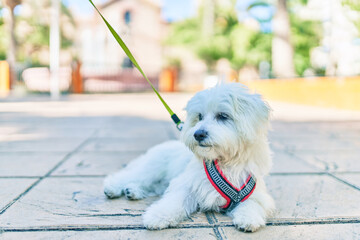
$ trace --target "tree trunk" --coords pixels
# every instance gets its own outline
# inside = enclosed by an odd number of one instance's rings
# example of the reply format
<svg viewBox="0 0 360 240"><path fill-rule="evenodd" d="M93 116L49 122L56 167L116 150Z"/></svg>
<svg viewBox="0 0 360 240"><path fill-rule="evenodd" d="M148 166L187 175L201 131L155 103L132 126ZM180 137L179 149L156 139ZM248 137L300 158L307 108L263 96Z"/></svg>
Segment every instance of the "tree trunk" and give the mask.
<svg viewBox="0 0 360 240"><path fill-rule="evenodd" d="M213 36L214 32L215 13L215 0L206 0L204 5L203 22L202 31L203 37L208 38L212 36Z"/></svg>
<svg viewBox="0 0 360 240"><path fill-rule="evenodd" d="M10 38L9 45L7 52L7 60L11 66L15 66L14 65L16 61L16 49L15 30L15 17L13 9L12 9L8 7L9 13L9 24L8 22L9 34Z"/></svg>
<svg viewBox="0 0 360 240"><path fill-rule="evenodd" d="M335 21L336 17L333 16L338 13L338 9L342 7L340 3L336 4L335 0L331 0L329 8L330 8L330 14L328 23L327 27L326 36L328 40L327 46L329 49L329 55L325 73L326 76L336 76L337 74L338 54L336 54L337 44L337 40L336 40L338 36L335 36L334 32L336 25L337 25Z"/></svg>
<svg viewBox="0 0 360 240"><path fill-rule="evenodd" d="M212 38L214 34L215 13L215 0L204 0L203 3L204 3L203 7L204 7L203 11L202 28L202 37L207 41L211 41ZM214 69L216 64L216 60L215 60L209 55L204 60L207 67L207 73L211 73L215 71Z"/></svg>
<svg viewBox="0 0 360 240"><path fill-rule="evenodd" d="M294 52L293 47L290 40L290 22L289 15L287 9L287 5L286 0L278 0L277 11L273 19L273 32L274 34L272 42L272 58L273 72L277 78L287 78L295 76L294 63L293 56L294 58Z"/></svg>

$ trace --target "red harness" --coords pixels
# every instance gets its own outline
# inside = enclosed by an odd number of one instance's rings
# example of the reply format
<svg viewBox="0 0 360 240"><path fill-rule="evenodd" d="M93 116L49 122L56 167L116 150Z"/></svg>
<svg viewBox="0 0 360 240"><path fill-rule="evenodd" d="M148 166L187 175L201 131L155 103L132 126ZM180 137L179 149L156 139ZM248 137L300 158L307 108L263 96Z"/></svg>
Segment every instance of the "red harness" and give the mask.
<svg viewBox="0 0 360 240"><path fill-rule="evenodd" d="M239 188L235 187L226 177L221 170L218 164L217 158L215 161L210 162L203 160L204 168L208 179L213 186L222 197L226 199L227 203L221 207L223 211L230 211L234 209L240 202L243 202L250 197L254 190L256 186L256 182L250 173L244 184Z"/></svg>

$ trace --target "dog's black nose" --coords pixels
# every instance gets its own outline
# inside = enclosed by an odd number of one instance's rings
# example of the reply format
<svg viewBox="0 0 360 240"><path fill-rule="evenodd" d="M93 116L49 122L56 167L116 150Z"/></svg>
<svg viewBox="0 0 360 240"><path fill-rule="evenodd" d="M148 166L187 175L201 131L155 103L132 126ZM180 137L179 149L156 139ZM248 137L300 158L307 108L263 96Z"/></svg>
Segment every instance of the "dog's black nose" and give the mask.
<svg viewBox="0 0 360 240"><path fill-rule="evenodd" d="M205 139L206 137L207 139L208 133L204 130L197 130L194 134L194 138L198 141L200 142L201 141Z"/></svg>

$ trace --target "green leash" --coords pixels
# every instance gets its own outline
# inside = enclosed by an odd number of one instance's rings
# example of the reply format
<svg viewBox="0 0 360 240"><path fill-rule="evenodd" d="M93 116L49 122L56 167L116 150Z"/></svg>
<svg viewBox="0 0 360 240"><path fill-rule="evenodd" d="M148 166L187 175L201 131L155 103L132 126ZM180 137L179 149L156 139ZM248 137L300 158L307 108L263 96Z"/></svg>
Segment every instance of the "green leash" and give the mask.
<svg viewBox="0 0 360 240"><path fill-rule="evenodd" d="M101 17L114 37L117 41L130 60L131 60L134 65L139 71L142 75L145 78L164 106L169 113L172 119L176 125L179 131L180 130L181 131L183 122L182 124L181 120L178 117L171 109L167 104L153 85L149 80L132 54L124 42L108 22L103 16L91 0L88 1L93 5L93 6Z"/></svg>

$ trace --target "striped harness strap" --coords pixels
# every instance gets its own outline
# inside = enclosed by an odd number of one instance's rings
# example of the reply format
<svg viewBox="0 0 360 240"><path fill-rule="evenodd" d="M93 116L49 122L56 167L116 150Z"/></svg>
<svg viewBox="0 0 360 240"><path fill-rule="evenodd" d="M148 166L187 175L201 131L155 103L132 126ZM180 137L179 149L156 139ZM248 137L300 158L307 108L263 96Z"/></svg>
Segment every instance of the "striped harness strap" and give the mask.
<svg viewBox="0 0 360 240"><path fill-rule="evenodd" d="M217 160L209 162L210 161L203 161L205 171L208 178L210 182L220 195L226 199L227 203L221 207L222 212L232 211L239 203L245 201L253 192L256 186L256 182L254 178L253 178L250 173L245 182L240 189L232 185L222 172L218 165L218 161Z"/></svg>

